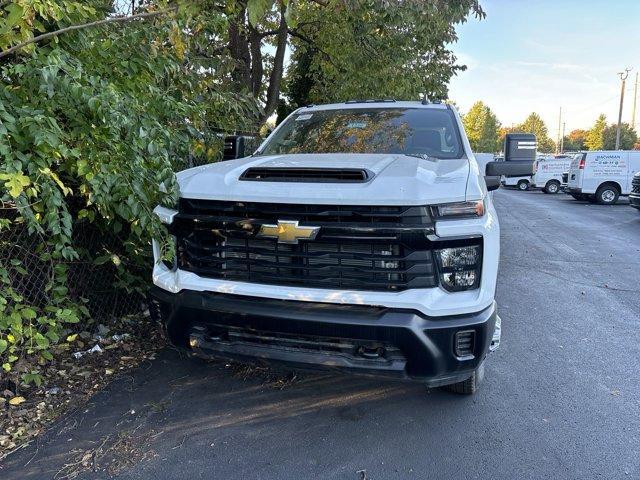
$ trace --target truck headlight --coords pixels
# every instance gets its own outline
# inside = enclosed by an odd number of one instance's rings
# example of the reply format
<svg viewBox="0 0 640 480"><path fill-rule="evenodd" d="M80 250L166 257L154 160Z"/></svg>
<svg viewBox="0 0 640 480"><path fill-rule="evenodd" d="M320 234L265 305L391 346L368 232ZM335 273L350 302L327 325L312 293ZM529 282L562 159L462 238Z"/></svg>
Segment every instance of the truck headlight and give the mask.
<svg viewBox="0 0 640 480"><path fill-rule="evenodd" d="M484 200L476 200L478 201L460 202L443 204L434 206L435 218L464 218L471 217L471 218L484 216L485 208Z"/></svg>
<svg viewBox="0 0 640 480"><path fill-rule="evenodd" d="M475 245L471 245L438 249L435 250L440 278L441 285L447 290L452 292L478 288L480 279L480 273L482 257L482 248L480 244Z"/></svg>

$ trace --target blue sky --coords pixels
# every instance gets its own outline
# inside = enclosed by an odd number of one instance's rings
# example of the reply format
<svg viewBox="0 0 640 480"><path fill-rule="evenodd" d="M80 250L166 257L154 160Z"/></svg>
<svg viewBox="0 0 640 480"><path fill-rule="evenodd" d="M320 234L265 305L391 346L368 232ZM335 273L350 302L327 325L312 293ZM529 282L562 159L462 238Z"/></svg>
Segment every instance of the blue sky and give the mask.
<svg viewBox="0 0 640 480"><path fill-rule="evenodd" d="M617 73L628 67L633 68L628 78L623 121L630 122L635 74L640 70L640 0L483 0L479 0L488 15L483 21L472 20L458 27L459 42L451 46L460 61L468 66L468 70L457 75L450 84L450 96L464 113L477 100L482 100L490 106L505 126L520 122L532 111L538 112L547 124L551 137L555 139L558 128L558 108L562 106L567 133L575 128L588 128L600 113L606 113L609 123L617 121L620 85ZM635 123L640 126L640 98Z"/></svg>

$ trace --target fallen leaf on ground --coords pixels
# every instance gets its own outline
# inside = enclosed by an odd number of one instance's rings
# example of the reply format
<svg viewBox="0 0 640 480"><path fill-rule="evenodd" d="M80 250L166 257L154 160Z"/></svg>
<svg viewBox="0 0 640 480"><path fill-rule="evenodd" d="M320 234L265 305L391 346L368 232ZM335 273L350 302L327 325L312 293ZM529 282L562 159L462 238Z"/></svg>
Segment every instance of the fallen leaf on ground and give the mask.
<svg viewBox="0 0 640 480"><path fill-rule="evenodd" d="M9 402L10 405L19 405L27 400L23 397L21 396L17 396L10 399Z"/></svg>

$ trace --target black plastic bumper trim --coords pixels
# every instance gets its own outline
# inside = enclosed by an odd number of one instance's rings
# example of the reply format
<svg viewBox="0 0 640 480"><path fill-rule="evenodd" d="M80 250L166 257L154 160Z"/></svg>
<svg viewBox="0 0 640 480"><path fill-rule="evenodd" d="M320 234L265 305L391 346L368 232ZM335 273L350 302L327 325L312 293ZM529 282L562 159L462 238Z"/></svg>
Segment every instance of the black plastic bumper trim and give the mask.
<svg viewBox="0 0 640 480"><path fill-rule="evenodd" d="M346 305L261 298L209 292L185 291L171 293L154 286L150 292L154 317L162 322L172 343L180 347L189 348L188 340L194 325L212 324L276 334L340 338L354 341L371 341L392 345L401 351L406 361L399 369L398 362L386 366L376 362L355 362L351 359L307 352L277 350L266 346L233 345L228 342L200 341L193 352L200 356L247 360L266 360L285 364L297 368L329 368L353 373L418 380L434 386L459 381L469 377L486 356L495 327L496 315L496 303L476 313L441 317L430 317L416 311L359 305ZM454 351L454 335L460 330L475 330L473 358L458 359Z"/></svg>

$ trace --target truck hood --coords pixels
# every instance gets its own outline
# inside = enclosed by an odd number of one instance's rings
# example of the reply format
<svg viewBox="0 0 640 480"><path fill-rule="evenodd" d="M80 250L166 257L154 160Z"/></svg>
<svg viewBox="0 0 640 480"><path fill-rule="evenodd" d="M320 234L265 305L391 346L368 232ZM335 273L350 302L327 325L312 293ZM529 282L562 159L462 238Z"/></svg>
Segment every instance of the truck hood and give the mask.
<svg viewBox="0 0 640 480"><path fill-rule="evenodd" d="M469 160L463 159L426 160L399 154L295 154L251 157L206 165L183 171L177 174L181 197L189 198L280 203L366 205L420 205L464 201L469 173ZM240 175L247 169L252 167L352 168L368 169L375 176L365 183L325 183L253 181L239 180Z"/></svg>

